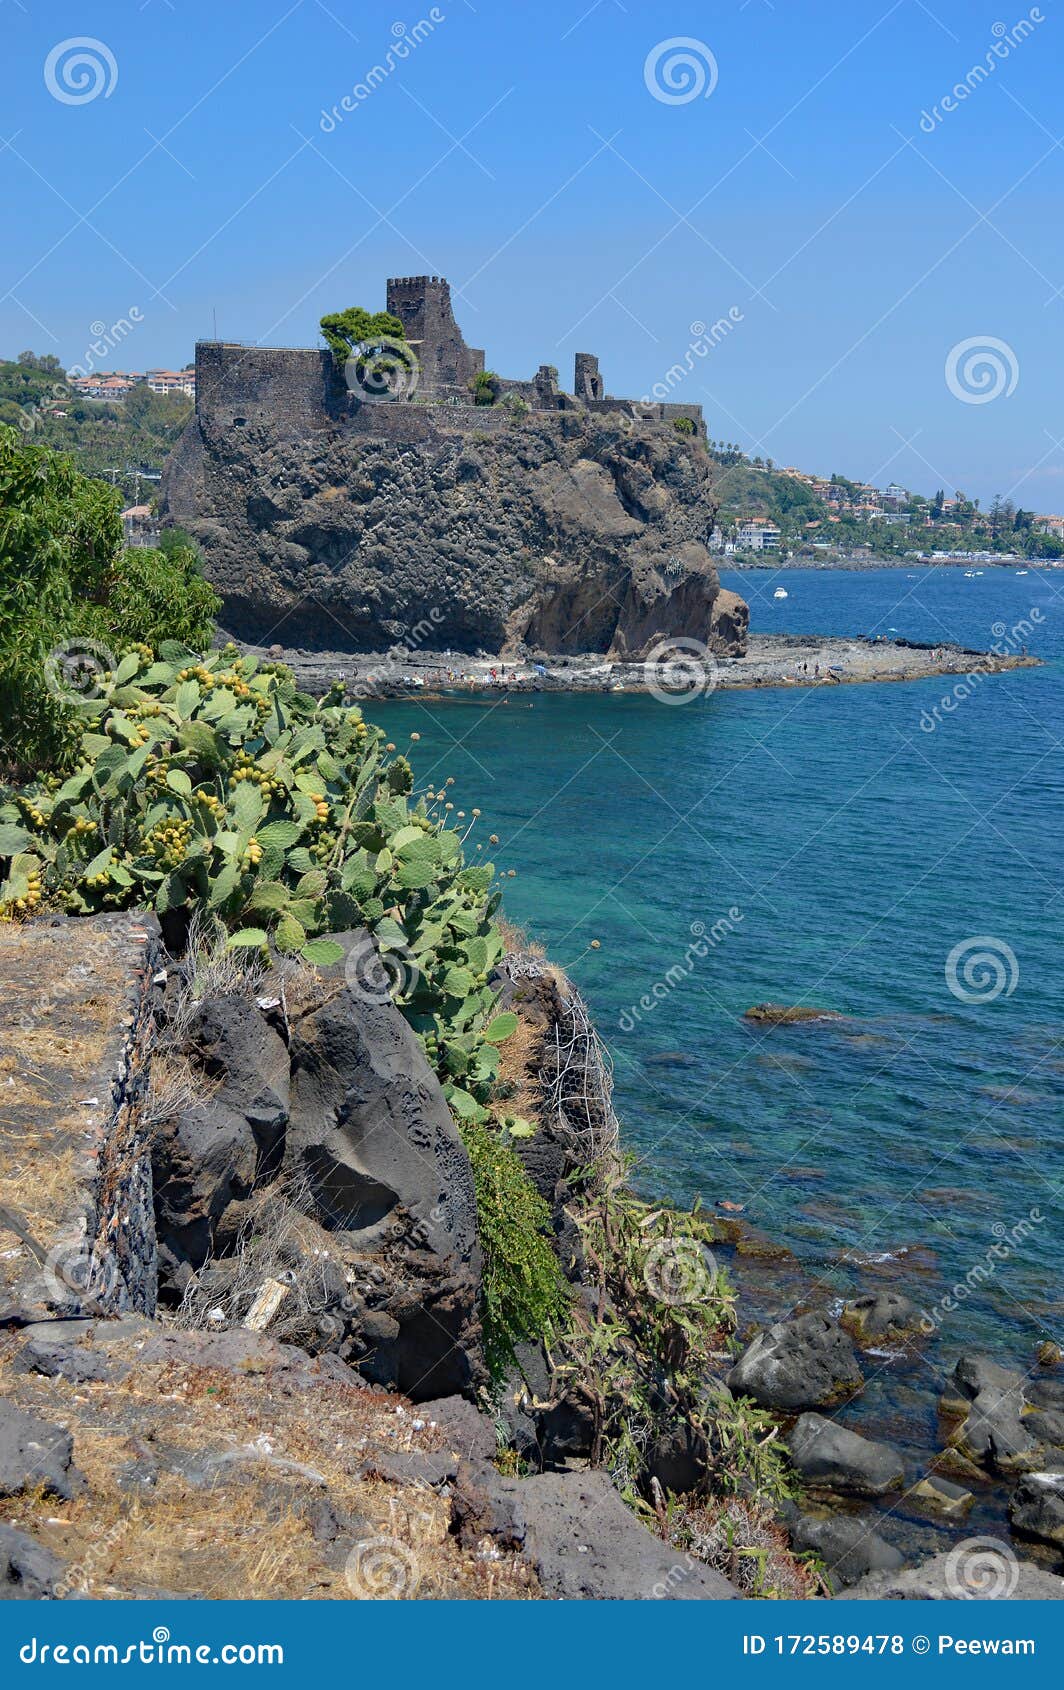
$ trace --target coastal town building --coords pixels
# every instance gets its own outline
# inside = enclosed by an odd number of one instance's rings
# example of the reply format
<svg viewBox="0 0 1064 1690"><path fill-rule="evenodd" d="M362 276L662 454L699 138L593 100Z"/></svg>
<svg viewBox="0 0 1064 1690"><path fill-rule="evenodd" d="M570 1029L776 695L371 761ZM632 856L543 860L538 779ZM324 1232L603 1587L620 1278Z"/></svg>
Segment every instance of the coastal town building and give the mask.
<svg viewBox="0 0 1064 1690"><path fill-rule="evenodd" d="M196 390L195 370L191 367L180 371L158 369L145 372L98 372L85 376L68 376L68 383L72 390L83 397L110 400L123 400L136 386L145 385L155 393L181 393L194 399Z"/></svg>
<svg viewBox="0 0 1064 1690"><path fill-rule="evenodd" d="M1064 539L1064 515L1051 514L1049 515L1039 515L1034 518L1033 527L1036 532L1049 535L1059 539Z"/></svg>
<svg viewBox="0 0 1064 1690"><path fill-rule="evenodd" d="M735 543L739 549L758 551L778 548L781 537L781 529L767 518L755 517L746 520L739 525Z"/></svg>
<svg viewBox="0 0 1064 1690"><path fill-rule="evenodd" d="M121 514L126 545L135 548L154 547L158 542L161 525L148 504L140 504L124 509Z"/></svg>

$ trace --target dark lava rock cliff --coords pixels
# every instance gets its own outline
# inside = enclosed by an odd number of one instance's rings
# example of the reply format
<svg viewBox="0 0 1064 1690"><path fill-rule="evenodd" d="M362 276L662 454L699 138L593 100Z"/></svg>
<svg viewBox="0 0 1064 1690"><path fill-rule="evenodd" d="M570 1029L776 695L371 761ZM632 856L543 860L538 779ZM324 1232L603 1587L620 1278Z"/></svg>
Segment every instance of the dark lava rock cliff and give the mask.
<svg viewBox="0 0 1064 1690"><path fill-rule="evenodd" d="M224 598L223 626L240 639L312 650L379 651L388 646L490 653L606 653L617 659L640 657L668 638L694 638L719 655L740 655L746 646L747 605L722 587L705 545L714 515L708 456L699 438L621 414L577 411L516 417L497 407L480 416L469 407L375 404L294 420L238 400L201 403L167 466L164 488L167 518L192 532L203 550L207 573Z"/></svg>

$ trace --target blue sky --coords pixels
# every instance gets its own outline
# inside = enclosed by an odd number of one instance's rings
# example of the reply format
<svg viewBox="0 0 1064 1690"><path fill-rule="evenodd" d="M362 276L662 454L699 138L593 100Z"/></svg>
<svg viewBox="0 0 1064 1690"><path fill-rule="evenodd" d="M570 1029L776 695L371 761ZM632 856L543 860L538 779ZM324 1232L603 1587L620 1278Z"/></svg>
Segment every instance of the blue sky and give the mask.
<svg viewBox="0 0 1064 1690"><path fill-rule="evenodd" d="M0 133L4 242L0 252L0 352L32 347L78 363L98 330L134 313L141 319L110 363L133 368L186 362L215 319L224 338L313 345L320 314L352 303L382 305L386 274L445 273L468 341L487 348L489 366L514 377L555 362L568 384L575 350L597 351L611 392L640 396L677 364L693 364L671 396L703 403L710 431L785 464L990 498L999 491L1038 511L1064 508L1064 412L1059 399L1064 327L1059 0L999 9L970 0L723 0L713 5L632 0L453 0L355 4L338 0L0 0L6 95ZM63 43L86 36L100 85L65 81ZM687 357L695 331L734 310L732 327L706 357ZM991 362L965 374L962 344L989 342ZM941 107L957 83L968 97Z"/></svg>

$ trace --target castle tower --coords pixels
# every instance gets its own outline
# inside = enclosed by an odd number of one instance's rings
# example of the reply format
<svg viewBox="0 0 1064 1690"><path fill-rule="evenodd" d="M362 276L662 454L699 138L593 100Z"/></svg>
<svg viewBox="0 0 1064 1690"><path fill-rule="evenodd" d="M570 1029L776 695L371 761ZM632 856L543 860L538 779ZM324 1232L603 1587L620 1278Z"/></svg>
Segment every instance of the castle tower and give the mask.
<svg viewBox="0 0 1064 1690"><path fill-rule="evenodd" d="M577 352L575 356L574 375L574 393L579 400L589 401L604 399L604 383L599 371L599 362L597 356L586 353Z"/></svg>
<svg viewBox="0 0 1064 1690"><path fill-rule="evenodd" d="M401 320L407 338L414 347L421 365L420 391L437 397L448 390L468 400L470 383L475 375L484 369L484 352L467 346L453 315L449 284L444 278L431 276L389 278L387 282L387 311Z"/></svg>

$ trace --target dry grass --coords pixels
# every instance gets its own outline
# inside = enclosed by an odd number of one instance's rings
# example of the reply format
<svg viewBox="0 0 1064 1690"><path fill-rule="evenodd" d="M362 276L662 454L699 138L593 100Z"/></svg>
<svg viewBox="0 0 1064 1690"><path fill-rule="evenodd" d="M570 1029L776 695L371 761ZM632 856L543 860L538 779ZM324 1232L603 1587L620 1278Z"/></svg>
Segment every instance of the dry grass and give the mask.
<svg viewBox="0 0 1064 1690"><path fill-rule="evenodd" d="M278 1384L269 1370L234 1373L182 1362L136 1368L121 1385L80 1384L3 1373L3 1390L70 1428L87 1490L68 1505L42 1496L22 1498L8 1509L9 1517L73 1565L72 1588L97 1598L114 1598L153 1588L197 1598L346 1600L368 1593L349 1586L344 1567L356 1542L382 1539L408 1582L397 1594L424 1598L529 1599L540 1593L524 1563L463 1550L450 1533L450 1504L431 1490L360 1478L362 1460L373 1452L439 1447L442 1437L405 1399L332 1382L295 1390ZM127 1464L157 1453L158 1483L137 1492L119 1489L118 1476ZM179 1450L199 1459L223 1454L204 1485L172 1471ZM340 1517L339 1533L326 1543L315 1537L315 1519L331 1509Z"/></svg>
<svg viewBox="0 0 1064 1690"><path fill-rule="evenodd" d="M768 1597L793 1600L804 1600L824 1594L822 1582L814 1568L797 1558L789 1547L787 1535L768 1510L736 1496L693 1504L677 1503L666 1528L669 1541L729 1578L747 1597Z"/></svg>
<svg viewBox="0 0 1064 1690"><path fill-rule="evenodd" d="M543 1098L539 1075L545 1032L522 1014L519 1002L512 1007L518 1016L518 1027L514 1034L499 1046L500 1056L498 1079L503 1089L505 1113L520 1115L537 1124L542 1122Z"/></svg>

